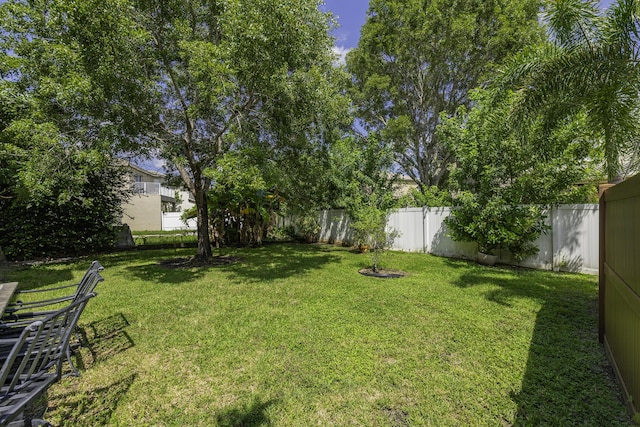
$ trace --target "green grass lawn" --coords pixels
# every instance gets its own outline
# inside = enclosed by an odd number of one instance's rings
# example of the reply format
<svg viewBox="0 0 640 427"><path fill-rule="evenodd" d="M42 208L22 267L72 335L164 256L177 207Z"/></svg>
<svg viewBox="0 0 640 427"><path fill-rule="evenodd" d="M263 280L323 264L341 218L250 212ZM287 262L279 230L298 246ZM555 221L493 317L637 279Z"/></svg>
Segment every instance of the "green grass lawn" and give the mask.
<svg viewBox="0 0 640 427"><path fill-rule="evenodd" d="M132 232L132 237L136 246L157 245L178 245L188 243L197 243L197 237L195 232L186 230L175 230L171 231L140 231Z"/></svg>
<svg viewBox="0 0 640 427"><path fill-rule="evenodd" d="M193 254L193 249L115 253L98 257L106 268L98 297L91 301L79 322L90 344L77 357L84 376L62 380L49 390L47 419L59 426L106 425L131 426L484 426L534 425L629 426L631 421L620 398L603 351L597 340L597 277L517 269L481 267L473 263L410 253L388 253L381 266L411 273L403 279L379 279L358 275L358 269L369 266L370 256L327 245L268 245L257 249L227 249L223 253L240 257L244 261L231 265L184 270L159 267L158 260ZM29 287L78 280L90 259L72 264L40 266L14 272L12 278Z"/></svg>

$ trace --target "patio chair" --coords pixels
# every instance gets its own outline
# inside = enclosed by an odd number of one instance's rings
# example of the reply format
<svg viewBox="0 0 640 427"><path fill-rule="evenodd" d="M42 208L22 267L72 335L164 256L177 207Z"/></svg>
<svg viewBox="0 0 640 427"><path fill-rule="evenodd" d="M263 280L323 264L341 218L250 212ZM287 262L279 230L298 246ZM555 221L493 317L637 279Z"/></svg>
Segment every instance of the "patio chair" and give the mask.
<svg viewBox="0 0 640 427"><path fill-rule="evenodd" d="M32 421L33 406L39 397L46 391L48 387L60 378L62 361L68 347L70 337L77 320L87 303L96 294L90 293L84 297L53 313L40 320L34 322L22 330L19 336L10 342L1 339L3 345L9 345L10 349L4 358L0 372L0 426L6 426L23 415L24 426L32 426Z"/></svg>
<svg viewBox="0 0 640 427"><path fill-rule="evenodd" d="M20 315L12 316L20 311L31 310L41 307L45 307L73 300L85 293L91 292L93 290L85 291L86 288L91 286L89 282L93 279L92 274L102 271L105 268L95 259L86 271L80 282L76 283L53 287L47 287L29 290L18 290L13 297L18 299L14 302L9 304L4 312L3 317L21 317ZM55 292L61 290L71 288L76 289L73 293L41 300L25 301L19 298L44 293ZM28 318L33 316L26 315L22 317Z"/></svg>
<svg viewBox="0 0 640 427"><path fill-rule="evenodd" d="M24 312L15 312L3 317L0 322L0 360L6 349L6 343L3 347L3 344L18 337L24 328L28 326L34 321L41 320L50 315L56 312L56 310L44 310L46 311ZM70 304L83 299L88 295L96 295L94 290L98 283L104 281L101 275L96 271L86 273L82 283L77 286L77 290ZM77 320L76 318L71 330L76 333L78 343L73 348L70 344L66 349L66 357L71 369L70 375L75 376L80 376L79 372L72 361L72 351L83 344L81 336L77 330ZM54 304L58 310L61 302L66 302L66 298L61 301L56 300Z"/></svg>
<svg viewBox="0 0 640 427"><path fill-rule="evenodd" d="M60 308L60 304L73 301L83 297L94 290L98 283L104 281L103 277L98 273L104 268L95 260L91 266L85 273L82 279L78 284L66 285L49 289L54 290L75 286L75 292L64 296L31 302L25 302L19 301L7 307L0 321L0 335L8 329L16 327L23 327L27 325L37 318L45 316L55 311ZM49 307L49 310L26 311Z"/></svg>

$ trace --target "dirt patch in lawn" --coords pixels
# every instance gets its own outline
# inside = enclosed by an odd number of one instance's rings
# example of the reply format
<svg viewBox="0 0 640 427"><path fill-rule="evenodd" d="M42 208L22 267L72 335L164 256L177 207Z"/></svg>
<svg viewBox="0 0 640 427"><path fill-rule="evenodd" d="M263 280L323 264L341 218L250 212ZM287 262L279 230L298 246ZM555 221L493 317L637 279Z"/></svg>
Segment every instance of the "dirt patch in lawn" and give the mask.
<svg viewBox="0 0 640 427"><path fill-rule="evenodd" d="M374 270L370 268L366 268L368 269L363 269L359 270L359 273L366 276L381 278L400 278L408 276L408 273L403 271L395 270L378 269L377 271L372 271Z"/></svg>

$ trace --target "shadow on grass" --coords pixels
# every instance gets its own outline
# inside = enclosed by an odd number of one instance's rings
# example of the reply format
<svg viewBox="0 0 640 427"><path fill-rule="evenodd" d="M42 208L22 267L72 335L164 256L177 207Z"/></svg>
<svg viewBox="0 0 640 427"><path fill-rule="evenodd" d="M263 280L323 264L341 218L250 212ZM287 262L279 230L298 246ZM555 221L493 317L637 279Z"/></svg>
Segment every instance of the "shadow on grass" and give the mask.
<svg viewBox="0 0 640 427"><path fill-rule="evenodd" d="M187 283L201 278L208 274L211 270L219 267L213 266L186 268L168 268L157 264L162 259L167 259L166 255L164 258L158 258L155 262L142 265L126 267L124 269L127 273L138 279L159 284L176 284Z"/></svg>
<svg viewBox="0 0 640 427"><path fill-rule="evenodd" d="M82 346L88 350L90 358L89 363L82 360L80 353L76 352L75 356L78 368L85 369L87 365L106 360L133 347L134 343L125 330L129 323L122 313L118 313L101 320L93 322L86 328L80 328Z"/></svg>
<svg viewBox="0 0 640 427"><path fill-rule="evenodd" d="M132 374L116 381L106 386L87 390L78 390L59 395L51 396L48 403L49 407L56 408L56 412L60 418L56 425L60 427L67 426L89 426L108 425L112 414L117 407L120 400L128 391L136 379L136 375Z"/></svg>
<svg viewBox="0 0 640 427"><path fill-rule="evenodd" d="M597 339L597 295L593 278L520 269L502 268L487 268L460 261L451 261L449 266L466 270L453 283L463 289L481 285L490 285L498 288L485 294L487 299L501 305L510 306L516 298L535 299L541 304L536 320L529 350L527 364L520 391L511 395L518 408L514 426L544 425L590 425L625 426L632 425L621 399L621 395L603 349Z"/></svg>
<svg viewBox="0 0 640 427"><path fill-rule="evenodd" d="M257 397L250 404L242 407L235 406L224 409L220 411L216 414L217 425L221 427L249 427L270 426L271 422L266 414L267 409L277 401L274 399L262 403Z"/></svg>
<svg viewBox="0 0 640 427"><path fill-rule="evenodd" d="M283 279L321 269L328 264L339 261L343 258L334 253L331 246L316 244L303 244L289 243L287 244L274 244L244 251L239 255L246 258L245 262L223 267L224 270L232 273L232 278L242 282L251 281L258 281L278 279Z"/></svg>
<svg viewBox="0 0 640 427"><path fill-rule="evenodd" d="M216 271L223 271L231 274L231 279L245 283L249 281L260 281L286 278L323 268L326 264L339 261L340 257L332 252L331 247L313 244L272 244L254 248L225 248L220 252L224 255L230 255L239 257L241 261L229 264L184 268L170 268L157 264L161 260L171 258L167 252L155 252L155 259L152 263L128 267L124 269L134 277L159 284L175 284L186 283L200 279Z"/></svg>
<svg viewBox="0 0 640 427"><path fill-rule="evenodd" d="M74 271L78 270L79 263L65 265L61 270L59 264L54 268L49 265L26 267L11 269L5 281L14 281L19 282L19 290L32 289L39 289L53 285L61 285L74 283ZM91 261L87 261L85 269L89 267Z"/></svg>

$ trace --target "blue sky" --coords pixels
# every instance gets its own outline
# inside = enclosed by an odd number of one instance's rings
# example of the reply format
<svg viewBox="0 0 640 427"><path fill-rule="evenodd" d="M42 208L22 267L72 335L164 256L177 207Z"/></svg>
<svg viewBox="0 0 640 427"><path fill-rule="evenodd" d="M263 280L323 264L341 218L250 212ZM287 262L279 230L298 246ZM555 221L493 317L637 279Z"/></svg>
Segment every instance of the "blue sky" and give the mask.
<svg viewBox="0 0 640 427"><path fill-rule="evenodd" d="M361 26L365 23L369 0L325 0L325 10L332 12L337 19L340 26L334 33L336 40L336 45L347 49L356 47L358 42Z"/></svg>
<svg viewBox="0 0 640 427"><path fill-rule="evenodd" d="M344 61L344 55L351 49L356 47L359 39L361 26L365 23L369 0L325 0L324 10L332 12L337 19L339 26L333 33L336 40L336 44L334 51L340 56L342 61Z"/></svg>

